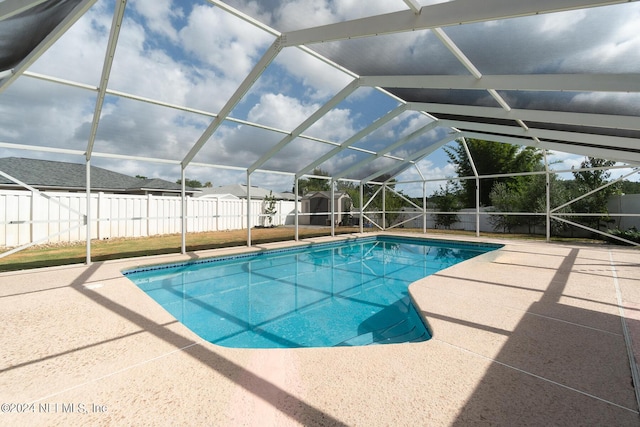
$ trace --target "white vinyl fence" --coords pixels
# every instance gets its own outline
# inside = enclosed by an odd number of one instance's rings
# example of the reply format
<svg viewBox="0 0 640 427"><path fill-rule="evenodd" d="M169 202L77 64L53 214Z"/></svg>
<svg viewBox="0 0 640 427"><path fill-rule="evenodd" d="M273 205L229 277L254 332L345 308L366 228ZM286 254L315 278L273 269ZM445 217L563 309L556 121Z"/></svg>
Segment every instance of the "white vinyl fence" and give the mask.
<svg viewBox="0 0 640 427"><path fill-rule="evenodd" d="M19 190L0 190L0 246L9 247L21 246L33 242L68 242L85 240L86 193L45 192L40 194ZM97 193L91 195L91 239L106 239L120 237L140 237L181 232L181 198L173 196L125 195ZM229 230L246 228L247 200L187 197L187 232L196 232ZM295 201L276 201L276 212L272 220L272 225L294 224ZM251 226L269 225L267 217L263 213L263 201L251 201Z"/></svg>

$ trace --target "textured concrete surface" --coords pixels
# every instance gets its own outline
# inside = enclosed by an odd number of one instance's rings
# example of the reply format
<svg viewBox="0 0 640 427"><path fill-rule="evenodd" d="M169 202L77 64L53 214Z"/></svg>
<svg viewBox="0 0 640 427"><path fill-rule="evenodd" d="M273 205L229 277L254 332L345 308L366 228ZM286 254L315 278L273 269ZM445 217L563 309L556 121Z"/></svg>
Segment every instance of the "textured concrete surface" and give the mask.
<svg viewBox="0 0 640 427"><path fill-rule="evenodd" d="M508 240L503 248L447 269L414 283L409 289L420 312L426 317L435 337L424 343L362 347L253 350L224 348L205 342L179 323L120 273L122 269L148 264L289 245L287 243L213 251L0 274L0 337L2 349L0 360L0 424L13 426L62 425L219 425L223 426L344 425L362 426L395 425L462 426L471 425L608 425L640 425L637 400L632 382L632 369L640 354L640 251L615 247L534 243ZM634 362L630 364L624 329L630 338Z"/></svg>

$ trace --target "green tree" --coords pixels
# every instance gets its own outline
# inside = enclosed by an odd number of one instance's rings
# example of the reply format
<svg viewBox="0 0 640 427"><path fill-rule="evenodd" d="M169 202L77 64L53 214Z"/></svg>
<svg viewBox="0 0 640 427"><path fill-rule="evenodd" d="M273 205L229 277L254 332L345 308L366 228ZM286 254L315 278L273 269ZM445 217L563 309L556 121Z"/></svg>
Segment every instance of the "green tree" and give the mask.
<svg viewBox="0 0 640 427"><path fill-rule="evenodd" d="M263 214L266 215L266 219L269 227L272 227L273 217L277 212L276 205L276 199L273 195L272 191L270 191L268 196L263 199Z"/></svg>
<svg viewBox="0 0 640 427"><path fill-rule="evenodd" d="M626 194L640 194L640 182L635 182L627 180L623 180L620 184L620 189L621 193Z"/></svg>
<svg viewBox="0 0 640 427"><path fill-rule="evenodd" d="M395 190L396 179L386 174L379 177L376 182L386 182L386 188L384 198L384 207L383 204L383 191L376 193L382 186L375 184L366 184L363 188L364 204L369 203L367 210L370 211L380 212L385 211L385 227L391 226L396 220L400 214L399 212L405 203L402 197ZM381 212L379 217L382 218Z"/></svg>
<svg viewBox="0 0 640 427"><path fill-rule="evenodd" d="M185 186L193 188L202 188L203 186L201 182L197 180L185 178ZM176 182L176 184L181 184L183 180L179 179Z"/></svg>
<svg viewBox="0 0 640 427"><path fill-rule="evenodd" d="M459 196L460 187L450 181L448 181L444 188L442 186L432 194L431 199L432 203L436 206L437 210L443 212L457 212L462 208ZM436 227L443 227L448 229L455 223L459 221L458 214L447 213L443 214L434 214Z"/></svg>
<svg viewBox="0 0 640 427"><path fill-rule="evenodd" d="M576 217L578 221L595 229L599 229L601 223L611 221L608 215L607 202L611 196L620 192L620 184L613 184L573 203L573 211L578 213L603 214L602 216ZM611 175L610 171L605 169L598 169L594 170L578 170L573 172L574 180L572 187L572 196L575 198L590 192L608 183ZM614 166L616 162L591 157L587 157L581 164L580 168L592 168L609 167Z"/></svg>
<svg viewBox="0 0 640 427"><path fill-rule="evenodd" d="M539 165L542 159L543 152L539 149L489 141L473 139L466 139L467 145L477 171L479 175L490 175L534 171ZM462 141L458 140L457 145L452 148L444 148L451 163L456 166L456 173L461 177L474 176L473 168ZM491 204L490 195L494 185L498 182L504 182L509 190L517 190L522 181L522 177L511 177L507 178L485 178L480 180L480 205L485 206ZM475 188L475 180L461 180L462 191L461 195L464 206L475 206L476 201Z"/></svg>
<svg viewBox="0 0 640 427"><path fill-rule="evenodd" d="M360 197L359 184L349 181L337 181L337 191L342 192L348 194L351 200L351 207L359 210L360 206Z"/></svg>
<svg viewBox="0 0 640 427"><path fill-rule="evenodd" d="M528 212L546 214L546 176L542 174L521 177L518 188L509 187L506 183L496 183L489 197L496 212ZM535 226L544 226L546 222L546 215L491 215L489 220L496 230L500 229L505 232L509 232L519 226L526 226L530 234L535 232ZM569 199L566 183L558 179L556 174L549 174L550 194L550 207L561 205ZM566 228L565 224L554 220L551 224L551 233L556 235ZM562 212L570 212L570 207L562 208Z"/></svg>
<svg viewBox="0 0 640 427"><path fill-rule="evenodd" d="M497 182L493 187L490 196L492 205L497 212L519 212L522 204L522 193L510 190L505 182ZM521 224L521 220L518 216L510 215L491 215L488 220L493 226L495 230L501 230L509 234L513 228Z"/></svg>
<svg viewBox="0 0 640 427"><path fill-rule="evenodd" d="M298 196L303 196L310 192L321 191L330 191L330 180L321 178L308 177L310 178L305 178L299 179L298 184ZM327 172L321 169L317 168L313 170L312 175L321 176L330 176ZM295 185L292 190L295 194Z"/></svg>
<svg viewBox="0 0 640 427"><path fill-rule="evenodd" d="M571 199L571 194L570 190L571 182L559 179L558 179L556 174L550 174L550 206L552 209L564 204ZM573 227L563 222L553 220L550 224L551 228L551 234L556 236L561 234L564 231ZM556 212L559 213L572 213L572 205L568 205ZM543 212L546 207L546 202L543 200L539 200L538 204L540 207L538 211Z"/></svg>

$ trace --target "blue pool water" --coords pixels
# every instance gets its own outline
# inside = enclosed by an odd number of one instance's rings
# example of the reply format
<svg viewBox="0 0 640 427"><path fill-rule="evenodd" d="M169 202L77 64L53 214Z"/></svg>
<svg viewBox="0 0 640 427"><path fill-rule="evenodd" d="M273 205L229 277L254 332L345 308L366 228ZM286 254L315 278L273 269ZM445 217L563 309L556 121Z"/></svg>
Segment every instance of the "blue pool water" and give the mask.
<svg viewBox="0 0 640 427"><path fill-rule="evenodd" d="M410 283L450 266L499 247L495 245L462 244L422 239L388 237L384 236L330 244L320 244L294 249L285 249L128 270L124 274L176 318L205 340L222 346L244 348L313 347L378 344L423 341L430 338L430 333L410 301L407 287Z"/></svg>

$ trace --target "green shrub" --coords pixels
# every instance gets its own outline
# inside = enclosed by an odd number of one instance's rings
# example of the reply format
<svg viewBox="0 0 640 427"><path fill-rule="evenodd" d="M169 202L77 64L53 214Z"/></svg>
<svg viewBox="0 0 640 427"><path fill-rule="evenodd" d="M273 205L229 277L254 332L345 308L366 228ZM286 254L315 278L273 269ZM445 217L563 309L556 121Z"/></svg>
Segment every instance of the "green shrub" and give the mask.
<svg viewBox="0 0 640 427"><path fill-rule="evenodd" d="M608 233L621 238L638 243L640 243L640 230L639 232L635 226L631 228L626 230L613 229L615 230L608 230ZM609 242L622 245L627 245L627 243L621 241L616 239L610 238L606 238Z"/></svg>

